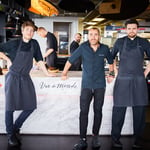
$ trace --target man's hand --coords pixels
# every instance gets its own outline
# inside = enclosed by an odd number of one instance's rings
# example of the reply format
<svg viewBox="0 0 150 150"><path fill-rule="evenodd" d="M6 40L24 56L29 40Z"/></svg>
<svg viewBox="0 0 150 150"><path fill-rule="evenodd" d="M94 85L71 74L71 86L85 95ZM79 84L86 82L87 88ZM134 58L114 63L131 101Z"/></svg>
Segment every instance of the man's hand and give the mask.
<svg viewBox="0 0 150 150"><path fill-rule="evenodd" d="M7 67L8 71L9 69L12 64L11 60L9 58L7 61Z"/></svg>
<svg viewBox="0 0 150 150"><path fill-rule="evenodd" d="M0 52L0 59L6 60L7 62L7 66L8 70L9 68L12 64L12 63L9 57L8 57L4 54L6 53Z"/></svg>
<svg viewBox="0 0 150 150"><path fill-rule="evenodd" d="M107 79L107 83L109 83L113 82L114 78L113 76L108 76L106 77Z"/></svg>
<svg viewBox="0 0 150 150"><path fill-rule="evenodd" d="M145 78L146 78L150 71L150 61L147 65L145 70L144 73Z"/></svg>
<svg viewBox="0 0 150 150"><path fill-rule="evenodd" d="M62 72L61 79L64 80L68 79L68 77L66 73Z"/></svg>
<svg viewBox="0 0 150 150"><path fill-rule="evenodd" d="M62 80L66 80L68 78L67 74L70 67L71 67L71 63L68 61L67 61L64 68L62 72L61 78Z"/></svg>

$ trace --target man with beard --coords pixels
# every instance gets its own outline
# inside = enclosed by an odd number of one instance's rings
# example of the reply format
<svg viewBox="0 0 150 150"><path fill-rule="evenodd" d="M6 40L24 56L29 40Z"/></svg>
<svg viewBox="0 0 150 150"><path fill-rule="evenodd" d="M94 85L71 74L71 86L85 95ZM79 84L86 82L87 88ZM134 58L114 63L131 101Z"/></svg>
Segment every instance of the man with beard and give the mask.
<svg viewBox="0 0 150 150"><path fill-rule="evenodd" d="M112 50L112 55L114 59L118 52L119 53L119 57L120 59L118 73L115 83L113 97L114 95L114 103L112 115L112 129L111 133L112 135L113 147L117 147L121 148L122 147L122 143L120 141L122 127L124 123L125 115L127 106L128 107L132 107L133 115L133 135L135 140L133 146L133 148L141 148L141 143L140 138L144 129L145 123L145 107L148 103L148 98L147 87L145 78L149 72L149 68L148 65L144 72L143 66L144 58L145 53L149 58L150 56L150 45L147 39L141 38L137 36L138 28L139 24L138 23L135 19L130 19L125 22L125 24L127 36L121 38L116 41Z"/></svg>
<svg viewBox="0 0 150 150"><path fill-rule="evenodd" d="M6 98L5 107L5 117L6 131L8 138L8 145L13 147L21 145L20 130L24 123L37 107L36 95L35 88L30 76L30 71L32 68L33 62L33 58L36 58L35 59L42 70L46 76L55 76L55 74L49 73L46 68L43 61L41 51L38 42L32 38L36 29L34 22L29 20L24 22L21 27L22 35L22 37L18 39L8 41L0 44L0 59L6 60L7 62L8 72L5 76L5 100ZM17 111L21 111L18 117L14 119L14 112Z"/></svg>
<svg viewBox="0 0 150 150"><path fill-rule="evenodd" d="M94 119L93 119L92 140L92 147L94 148L98 148L102 145L101 144L99 140L99 130L101 125L102 115L102 110L104 99L105 89L106 85L105 80L105 72L104 67L106 58L109 64L109 78L108 76L110 82L113 75L113 60L109 49L107 45L100 43L100 32L98 28L90 28L88 32L88 41L85 42L80 45L66 63L64 69L62 73L62 78L63 80L67 79L67 74L69 69L74 62L80 57L81 57L83 66L82 81L81 93L80 98L80 115L79 119L80 127L80 139L79 143L75 144L73 150L82 150L86 149L88 145L86 136L87 132L88 120L88 116L90 104L93 98Z"/></svg>
<svg viewBox="0 0 150 150"><path fill-rule="evenodd" d="M80 33L76 33L74 39L70 45L70 54L72 55L75 50L79 47L79 44L81 40L82 35ZM81 71L82 70L81 67L81 62L82 64L81 59L80 57L79 59L77 59L75 63L74 63L70 69L70 70L75 71Z"/></svg>

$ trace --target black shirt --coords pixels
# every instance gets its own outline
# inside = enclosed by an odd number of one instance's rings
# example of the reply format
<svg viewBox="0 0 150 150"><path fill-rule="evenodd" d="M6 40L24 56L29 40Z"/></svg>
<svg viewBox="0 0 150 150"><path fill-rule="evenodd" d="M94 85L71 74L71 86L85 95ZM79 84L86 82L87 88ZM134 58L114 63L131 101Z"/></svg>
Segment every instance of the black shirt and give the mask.
<svg viewBox="0 0 150 150"><path fill-rule="evenodd" d="M132 40L126 36L125 37L117 39L117 40L114 45L113 49L112 47L112 52L111 52L114 59L118 52L119 52L120 55L121 53L122 52L125 38L127 38L126 50L130 51L131 50L133 49L131 48L137 47L137 39L139 43L138 44L141 51L142 55L144 55L144 52L150 59L150 44L148 40L137 36L134 40Z"/></svg>
<svg viewBox="0 0 150 150"><path fill-rule="evenodd" d="M0 52L3 52L11 59L12 63L15 58L17 53L18 46L19 48L20 40L23 40L21 39L16 39L14 40L9 40L9 41L5 43L1 43L0 46ZM37 41L33 39L31 40L27 43L22 41L21 50L22 51L30 51L31 49L31 41L33 45L33 51L34 49L33 56L37 62L38 61L43 60L43 58L41 52L40 47Z"/></svg>
<svg viewBox="0 0 150 150"><path fill-rule="evenodd" d="M46 38L47 36L47 46L46 50L50 49L54 49L54 52L58 51L57 50L57 46L58 46L56 37L52 34L53 33L48 32Z"/></svg>
<svg viewBox="0 0 150 150"><path fill-rule="evenodd" d="M73 42L70 44L70 51L71 55L79 46L79 43L75 41L71 41Z"/></svg>

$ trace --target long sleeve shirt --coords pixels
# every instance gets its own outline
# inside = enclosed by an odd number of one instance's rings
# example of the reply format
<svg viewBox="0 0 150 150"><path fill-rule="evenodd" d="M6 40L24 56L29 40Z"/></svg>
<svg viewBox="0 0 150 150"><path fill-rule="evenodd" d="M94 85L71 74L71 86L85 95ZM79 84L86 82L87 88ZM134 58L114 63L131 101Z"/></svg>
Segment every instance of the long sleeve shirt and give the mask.
<svg viewBox="0 0 150 150"><path fill-rule="evenodd" d="M1 43L0 46L0 52L2 52L6 54L10 59L13 63L13 59L14 60L17 53L17 50L19 46L20 42L21 39L16 39L18 40L14 39L16 40L11 40L5 43ZM29 43L22 42L21 49L21 51L29 51L31 48L31 42L33 43L34 53L33 51L33 56L37 62L38 61L43 60L39 44L38 43L36 40L33 39L28 42Z"/></svg>

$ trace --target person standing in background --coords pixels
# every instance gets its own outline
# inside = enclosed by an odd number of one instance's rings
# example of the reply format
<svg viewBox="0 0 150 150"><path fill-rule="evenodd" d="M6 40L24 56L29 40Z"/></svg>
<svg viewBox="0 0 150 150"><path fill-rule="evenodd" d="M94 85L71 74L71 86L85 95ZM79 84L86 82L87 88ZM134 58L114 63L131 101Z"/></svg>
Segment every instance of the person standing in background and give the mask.
<svg viewBox="0 0 150 150"><path fill-rule="evenodd" d="M79 44L81 40L82 35L80 33L76 33L74 37L74 39L70 45L70 54L72 55L75 50L79 47ZM82 69L81 68L81 64L82 62L80 57L79 59L76 60L76 62L74 62L74 65L73 63L71 67L70 70L75 71L81 71Z"/></svg>
<svg viewBox="0 0 150 150"><path fill-rule="evenodd" d="M82 83L80 99L80 115L79 119L80 133L80 140L78 144L75 144L73 150L81 150L86 149L88 145L86 135L87 133L88 119L89 107L93 97L94 99L93 103L94 115L93 123L92 136L92 147L94 148L98 148L102 145L101 144L99 140L99 130L101 125L102 115L102 110L104 99L105 89L106 85L105 76L105 72L104 67L106 58L109 64L109 68L110 76L107 78L112 78L114 74L113 73L113 60L109 49L108 46L103 44L99 42L100 40L100 32L98 28L90 28L88 32L88 41L85 42L80 45L68 60L65 65L64 69L62 73L62 80L68 79L67 78L67 74L69 69L74 62L80 57L81 57L83 66Z"/></svg>
<svg viewBox="0 0 150 150"><path fill-rule="evenodd" d="M115 43L111 53L112 53L114 60L118 52L119 54L119 59L120 57L118 73L115 83L113 96L114 98L113 110L112 115L112 129L111 133L112 137L112 146L115 147L122 148L122 144L120 141L121 133L124 122L127 107L132 107L133 117L133 129L134 141L133 148L140 148L142 147L140 139L142 135L145 125L145 113L146 105L148 105L148 93L146 81L145 77L146 77L149 72L149 64L147 67L144 72L143 66L144 62L144 57L146 54L149 58L150 56L150 44L147 39L141 38L137 36L138 28L139 24L138 23L135 19L130 19L125 22L125 25L127 36L118 39Z"/></svg>
<svg viewBox="0 0 150 150"><path fill-rule="evenodd" d="M20 129L25 121L37 107L36 96L35 89L33 83L29 74L33 64L33 57L38 63L38 64L44 73L48 76L55 76L55 74L50 74L47 70L44 63L39 45L37 41L31 38L34 36L35 26L32 21L27 21L23 23L21 28L22 32L22 38L17 39L15 40L11 40L5 43L1 43L0 46L0 59L3 59L7 61L8 72L5 77L5 94L6 102L5 107L6 111L5 112L5 116L6 132L8 136L8 142L9 146L17 146L21 144L20 137ZM22 110L15 122L13 117L14 111L19 111L17 110Z"/></svg>
<svg viewBox="0 0 150 150"><path fill-rule="evenodd" d="M47 59L46 60L46 64L48 68L48 69L53 70L55 70L57 67L57 55L58 43L56 38L54 34L50 32L49 32L43 27L38 27L37 32L38 35L44 38L47 38L47 43L46 41L47 46L45 54L44 53L43 58Z"/></svg>

